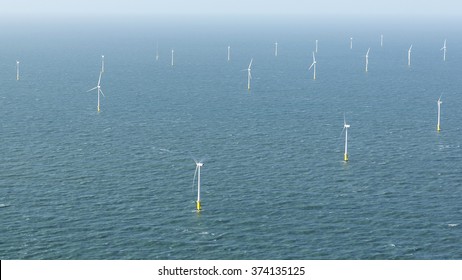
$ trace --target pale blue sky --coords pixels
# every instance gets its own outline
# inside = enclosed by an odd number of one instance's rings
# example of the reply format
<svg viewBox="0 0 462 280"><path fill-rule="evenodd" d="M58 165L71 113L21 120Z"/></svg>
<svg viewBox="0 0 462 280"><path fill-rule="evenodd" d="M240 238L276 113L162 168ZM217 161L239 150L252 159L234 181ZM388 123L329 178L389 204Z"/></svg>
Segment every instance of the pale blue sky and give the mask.
<svg viewBox="0 0 462 280"><path fill-rule="evenodd" d="M229 0L225 1L219 0L141 0L0 0L0 15L48 16L53 15L57 16L78 15L155 15L159 14L188 15L200 15L204 14L221 15L250 15L254 14L261 15L269 15L273 14L284 15L310 15L351 16L359 14L372 16L376 15L423 16L446 16L453 17L462 16L462 0L442 0L438 1L428 0L384 0L380 1L362 0L319 0L315 1L309 0Z"/></svg>

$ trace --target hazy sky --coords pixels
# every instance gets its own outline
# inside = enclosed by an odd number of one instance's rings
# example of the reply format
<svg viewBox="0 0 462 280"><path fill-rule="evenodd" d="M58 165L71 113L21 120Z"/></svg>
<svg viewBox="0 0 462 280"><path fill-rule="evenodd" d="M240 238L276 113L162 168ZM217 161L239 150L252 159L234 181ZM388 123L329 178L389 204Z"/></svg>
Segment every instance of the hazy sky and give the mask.
<svg viewBox="0 0 462 280"><path fill-rule="evenodd" d="M462 1L458 0L384 0L380 1L368 0L316 0L239 0L147 0L0 0L0 15L46 16L53 15L57 16L76 15L148 15L167 14L182 15L186 14L193 15L209 14L214 15L234 15L245 14L270 15L275 14L282 15L316 15L349 16L360 14L374 16L374 15L425 16L429 15L436 16L462 16Z"/></svg>

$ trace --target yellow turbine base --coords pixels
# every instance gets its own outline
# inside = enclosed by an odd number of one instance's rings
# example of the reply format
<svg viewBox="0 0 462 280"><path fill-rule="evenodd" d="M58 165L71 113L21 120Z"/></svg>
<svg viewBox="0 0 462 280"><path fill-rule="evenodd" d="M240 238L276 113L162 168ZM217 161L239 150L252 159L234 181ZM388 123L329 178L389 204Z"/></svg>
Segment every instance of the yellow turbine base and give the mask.
<svg viewBox="0 0 462 280"><path fill-rule="evenodd" d="M201 210L201 202L200 201L196 201L196 210L199 211Z"/></svg>
<svg viewBox="0 0 462 280"><path fill-rule="evenodd" d="M344 161L348 161L348 154L344 154Z"/></svg>
<svg viewBox="0 0 462 280"><path fill-rule="evenodd" d="M98 106L97 111L100 112L100 108Z"/></svg>
<svg viewBox="0 0 462 280"><path fill-rule="evenodd" d="M437 125L437 132L441 132L439 131L441 130L440 125Z"/></svg>

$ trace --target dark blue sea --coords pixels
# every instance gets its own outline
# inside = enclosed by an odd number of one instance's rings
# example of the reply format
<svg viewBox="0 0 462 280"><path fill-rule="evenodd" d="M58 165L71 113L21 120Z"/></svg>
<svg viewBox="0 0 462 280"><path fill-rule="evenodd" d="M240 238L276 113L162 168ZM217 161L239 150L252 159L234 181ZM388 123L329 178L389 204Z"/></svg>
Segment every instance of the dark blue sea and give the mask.
<svg viewBox="0 0 462 280"><path fill-rule="evenodd" d="M2 21L0 35L0 259L462 259L462 25L418 25L402 28L397 24L329 24L321 28L319 23L299 21L275 22L218 23L137 19L24 22L18 25ZM202 212L195 212L196 189L193 185L195 159L205 162L201 172ZM101 111L97 113L97 94L86 91L96 86L101 65L101 55L105 55L105 69L101 82ZM348 125L349 162L343 162L344 137L342 133L344 114ZM319 40L316 80L308 69L312 62L315 40ZM247 90L247 66L253 57L251 91ZM441 132L437 133L437 100L441 95ZM413 43L411 68L407 64L407 50ZM369 72L365 72L365 54L369 47ZM16 81L16 60L20 60L20 80ZM447 58L444 62L442 48L445 38L447 42ZM227 61L227 45L231 46L231 60ZM171 66L171 49L175 49L174 66ZM274 57L274 44L278 41L278 56ZM380 34L384 36L384 45L380 46ZM160 57L156 62L157 43Z"/></svg>

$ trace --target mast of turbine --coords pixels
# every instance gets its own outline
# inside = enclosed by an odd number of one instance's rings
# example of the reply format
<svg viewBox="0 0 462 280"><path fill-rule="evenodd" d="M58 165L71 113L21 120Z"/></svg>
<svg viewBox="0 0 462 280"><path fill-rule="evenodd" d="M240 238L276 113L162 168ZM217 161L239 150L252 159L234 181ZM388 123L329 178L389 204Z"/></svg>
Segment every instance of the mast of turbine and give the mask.
<svg viewBox="0 0 462 280"><path fill-rule="evenodd" d="M438 108L437 123L437 132L440 132L441 128L440 127L440 118L441 106L442 102L441 100L441 96L440 96L437 102Z"/></svg>
<svg viewBox="0 0 462 280"><path fill-rule="evenodd" d="M248 89L250 92L250 82L252 78L251 73L251 68L253 60L253 58L252 58L248 67L248 68L241 71L246 71L247 69L248 74Z"/></svg>
<svg viewBox="0 0 462 280"><path fill-rule="evenodd" d="M317 63L315 58L315 54L313 51L313 61L310 67L309 68L310 71L312 67L313 69L313 80L316 80L316 63Z"/></svg>
<svg viewBox="0 0 462 280"><path fill-rule="evenodd" d="M368 72L368 60L370 48L369 48L367 52L365 57L366 61L365 71Z"/></svg>
<svg viewBox="0 0 462 280"><path fill-rule="evenodd" d="M16 71L17 69L16 73L17 75L16 76L16 80L19 80L20 79L19 76L20 78L19 73L19 61L16 61Z"/></svg>
<svg viewBox="0 0 462 280"><path fill-rule="evenodd" d="M96 89L97 89L97 111L100 112L100 94L102 94L104 96L103 90L102 92L101 87L100 85L101 81L102 72L100 72L99 78L97 86L87 91L88 92L92 91Z"/></svg>
<svg viewBox="0 0 462 280"><path fill-rule="evenodd" d="M171 53L171 66L174 66L174 51L172 48Z"/></svg>
<svg viewBox="0 0 462 280"><path fill-rule="evenodd" d="M200 178L200 174L201 168L203 165L203 163L201 162L196 162L196 169L194 174L193 183L194 185L196 175L197 173L197 188L198 190L196 204L196 209L197 211L201 211L201 199L200 192L201 188L200 183L201 183Z"/></svg>
<svg viewBox="0 0 462 280"><path fill-rule="evenodd" d="M101 58L101 73L104 73L104 55L102 55Z"/></svg>
<svg viewBox="0 0 462 280"><path fill-rule="evenodd" d="M157 41L156 48L156 61L158 61L159 57L159 50L158 43Z"/></svg>
<svg viewBox="0 0 462 280"><path fill-rule="evenodd" d="M228 46L227 59L229 62L230 60L230 46Z"/></svg>
<svg viewBox="0 0 462 280"><path fill-rule="evenodd" d="M381 34L381 47L383 47L383 34Z"/></svg>
<svg viewBox="0 0 462 280"><path fill-rule="evenodd" d="M446 43L446 39L445 38L444 43L443 47L439 50L443 50L443 60L446 61L446 50L447 52Z"/></svg>
<svg viewBox="0 0 462 280"><path fill-rule="evenodd" d="M353 39L354 38L350 37L350 51L353 47Z"/></svg>
<svg viewBox="0 0 462 280"><path fill-rule="evenodd" d="M344 157L344 161L348 161L349 160L348 155L348 128L350 128L350 125L346 123L345 114L344 117L344 126L342 132L342 134L344 129L345 133L345 140Z"/></svg>
<svg viewBox="0 0 462 280"><path fill-rule="evenodd" d="M411 64L411 57L412 43L408 51L408 65L410 68Z"/></svg>

